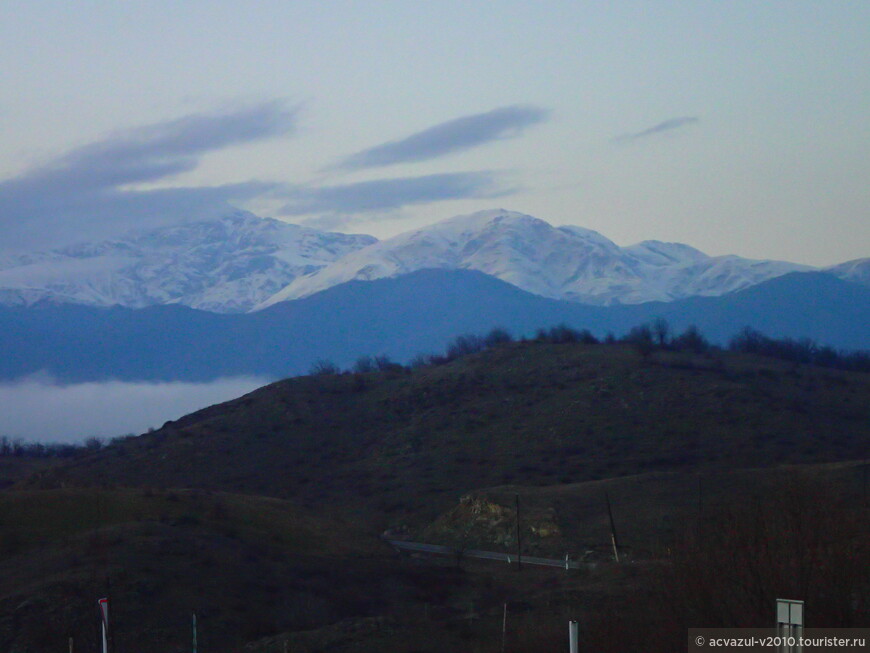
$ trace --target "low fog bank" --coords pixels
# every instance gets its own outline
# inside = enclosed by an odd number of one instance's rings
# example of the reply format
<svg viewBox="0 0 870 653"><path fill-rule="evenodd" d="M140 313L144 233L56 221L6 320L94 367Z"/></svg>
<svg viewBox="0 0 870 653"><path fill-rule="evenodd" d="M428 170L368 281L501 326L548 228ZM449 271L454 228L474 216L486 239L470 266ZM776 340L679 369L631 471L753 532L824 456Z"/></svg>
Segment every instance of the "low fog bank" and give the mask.
<svg viewBox="0 0 870 653"><path fill-rule="evenodd" d="M62 385L50 378L35 377L11 383L0 384L0 435L45 443L83 443L88 437L108 438L132 433L139 434L199 409L238 397L270 382L266 378L248 377L231 377L204 383L176 382L99 382Z"/></svg>

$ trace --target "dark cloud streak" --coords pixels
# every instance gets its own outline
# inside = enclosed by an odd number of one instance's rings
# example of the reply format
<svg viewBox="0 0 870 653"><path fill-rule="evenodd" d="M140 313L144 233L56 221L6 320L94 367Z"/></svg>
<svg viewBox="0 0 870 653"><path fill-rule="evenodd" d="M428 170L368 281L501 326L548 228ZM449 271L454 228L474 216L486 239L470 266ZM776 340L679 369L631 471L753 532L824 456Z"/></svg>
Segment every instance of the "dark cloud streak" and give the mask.
<svg viewBox="0 0 870 653"><path fill-rule="evenodd" d="M665 132L682 128L686 126L699 123L699 117L686 116L674 118L664 121L644 130L638 132L626 134L613 139L613 143L621 143L634 141Z"/></svg>
<svg viewBox="0 0 870 653"><path fill-rule="evenodd" d="M158 182L194 169L203 155L211 151L290 133L295 125L297 111L276 100L224 113L196 114L115 134L101 141L79 147L46 164L0 183L0 249L53 245L74 238L108 235L133 228L155 226L192 218L222 210L228 201L246 199L272 189L275 185L256 182L209 187L138 190L124 189L126 185Z"/></svg>
<svg viewBox="0 0 870 653"><path fill-rule="evenodd" d="M518 136L528 127L546 120L549 114L547 110L532 106L515 105L500 108L484 113L462 117L436 125L400 140L388 142L351 155L337 165L337 169L352 170L428 160L475 147L494 141Z"/></svg>

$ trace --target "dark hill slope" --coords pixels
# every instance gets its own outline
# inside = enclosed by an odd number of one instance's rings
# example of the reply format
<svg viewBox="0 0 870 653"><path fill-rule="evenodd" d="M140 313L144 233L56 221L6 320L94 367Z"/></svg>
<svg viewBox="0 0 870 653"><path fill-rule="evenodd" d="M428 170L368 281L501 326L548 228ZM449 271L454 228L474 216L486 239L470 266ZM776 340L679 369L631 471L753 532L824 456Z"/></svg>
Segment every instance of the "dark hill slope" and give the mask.
<svg viewBox="0 0 870 653"><path fill-rule="evenodd" d="M724 508L736 505L752 506L762 502L798 499L801 495L811 497L812 504L862 506L867 462L857 461L806 465L783 465L765 468L708 470L701 472L657 472L578 483L528 487L511 485L480 490L465 495L459 503L415 536L419 541L446 544L458 547L513 552L516 546L515 500L518 495L522 508L522 541L525 553L560 558L568 551L576 559L613 559L605 492L610 502L620 545L624 554L637 559L662 551L676 537L683 535L686 525L695 522L701 513L712 519Z"/></svg>
<svg viewBox="0 0 870 653"><path fill-rule="evenodd" d="M152 433L111 446L98 453L41 473L31 483L43 486L108 484L165 487L185 486L296 498L311 506L381 515L381 526L431 519L469 490L507 484L550 485L654 471L742 467L855 459L866 455L870 426L870 375L794 365L773 360L722 353L707 357L661 351L645 358L628 346L604 345L514 343L439 366L406 371L302 377L275 383L235 400L191 414Z"/></svg>
<svg viewBox="0 0 870 653"><path fill-rule="evenodd" d="M695 322L713 340L722 343L747 324L773 337L812 338L823 344L841 348L870 349L870 289L820 273L795 273L728 296L626 306L599 307L542 298L483 274L471 271L424 270L397 278L343 284L304 299L279 304L257 313L241 315L212 314L179 306L158 306L140 310L95 308L69 305L24 309L0 308L0 378L12 379L44 370L66 381L114 379L170 379L205 380L234 375L258 375L275 378L305 373L318 358L330 359L346 367L363 354L386 354L400 361L441 349L450 338L465 332L482 333L500 325L521 336L563 322L602 336L609 331L619 335L639 324L659 316L667 318L678 331Z"/></svg>
<svg viewBox="0 0 870 653"><path fill-rule="evenodd" d="M75 637L76 650L98 651L95 598L109 595L115 644L119 651L159 652L189 650L191 612L198 613L201 648L213 651L239 651L245 642L279 631L318 628L343 619L369 616L401 608L413 597L432 602L455 584L434 572L398 568L391 550L365 531L332 519L305 513L289 502L266 498L181 490L67 489L44 491L0 491L0 651L42 651L67 650L68 637Z"/></svg>

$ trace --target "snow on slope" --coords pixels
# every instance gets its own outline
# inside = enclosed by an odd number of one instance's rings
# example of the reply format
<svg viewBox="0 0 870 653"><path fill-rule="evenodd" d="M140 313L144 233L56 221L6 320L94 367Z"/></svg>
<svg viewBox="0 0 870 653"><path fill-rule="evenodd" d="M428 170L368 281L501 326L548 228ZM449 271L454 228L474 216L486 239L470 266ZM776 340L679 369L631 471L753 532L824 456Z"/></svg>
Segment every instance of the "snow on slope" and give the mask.
<svg viewBox="0 0 870 653"><path fill-rule="evenodd" d="M123 238L96 243L86 243L46 252L0 258L0 304L27 305L42 301L75 303L104 306L119 305L136 308L154 304L177 303L215 312L245 312L265 300L300 275L310 273L353 251L377 241L374 237L323 232L237 211L221 218L132 233Z"/></svg>
<svg viewBox="0 0 870 653"><path fill-rule="evenodd" d="M555 227L532 216L503 210L491 210L454 218L380 242L370 236L328 233L238 211L219 218L130 234L119 239L18 256L0 257L0 304L25 306L44 301L136 307L173 302L215 312L243 312L291 299L300 298L348 281L394 277L425 268L478 270L541 296L602 305L673 300L696 295L721 295L791 272L811 268L786 262L750 260L735 256L711 257L685 244L648 241L622 248L595 231L574 226ZM870 259L860 259L824 269L840 278L870 285Z"/></svg>
<svg viewBox="0 0 870 653"><path fill-rule="evenodd" d="M531 216L499 209L460 216L374 244L356 251L317 271L301 276L259 306L263 307L282 301L300 298L348 281L393 277L424 268L469 269L484 272L538 295L593 304L636 303L651 301L669 301L695 295L718 295L737 290L786 273L811 268L801 265L775 261L756 261L733 256L712 257L686 245L648 240L630 247L620 247L597 232L573 226L556 227Z"/></svg>
<svg viewBox="0 0 870 653"><path fill-rule="evenodd" d="M870 286L870 258L862 258L849 261L823 269L843 280L850 281L864 285Z"/></svg>

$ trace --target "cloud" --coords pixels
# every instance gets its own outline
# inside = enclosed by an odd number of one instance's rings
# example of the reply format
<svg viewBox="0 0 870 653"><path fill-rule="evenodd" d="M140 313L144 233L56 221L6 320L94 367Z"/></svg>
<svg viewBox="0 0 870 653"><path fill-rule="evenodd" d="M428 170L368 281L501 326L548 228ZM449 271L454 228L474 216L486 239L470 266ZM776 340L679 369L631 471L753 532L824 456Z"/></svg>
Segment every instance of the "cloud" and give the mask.
<svg viewBox="0 0 870 653"><path fill-rule="evenodd" d="M543 121L549 116L549 111L533 106L516 105L495 109L489 112L462 117L436 125L400 140L385 143L349 156L337 165L337 169L352 170L428 160L482 145L495 140L516 137L528 127Z"/></svg>
<svg viewBox="0 0 870 653"><path fill-rule="evenodd" d="M449 200L476 198L494 198L513 193L516 189L503 187L494 172L481 171L437 174L423 176L377 180L322 187L311 187L299 186L282 192L290 201L278 213L293 216L324 213L341 215L377 211L392 211L405 206Z"/></svg>
<svg viewBox="0 0 870 653"><path fill-rule="evenodd" d="M682 128L689 125L697 124L700 118L688 116L674 118L664 121L641 131L627 134L614 138L612 142L629 142L634 141L657 134Z"/></svg>
<svg viewBox="0 0 870 653"><path fill-rule="evenodd" d="M142 190L129 189L128 185L160 182L195 168L207 152L290 133L295 125L297 111L276 100L232 111L194 115L114 134L101 141L79 147L43 165L0 183L0 240L2 248L30 247L125 230L136 227L156 226L226 209L226 201L252 198L274 188L274 184L255 182L209 187L183 187Z"/></svg>
<svg viewBox="0 0 870 653"><path fill-rule="evenodd" d="M167 382L161 383L131 382L112 382L60 385L47 378L33 378L18 382L0 384L0 435L32 441L51 442L82 442L89 437L111 437L131 433L138 434L201 408L238 397L268 383L266 379L254 377L236 377L219 379L206 383Z"/></svg>

